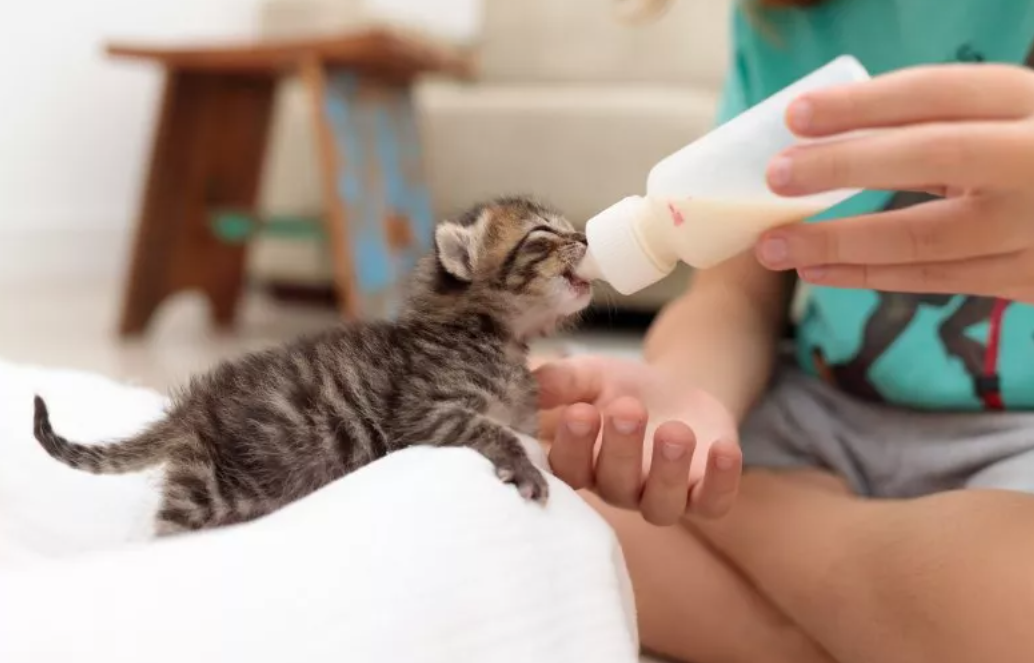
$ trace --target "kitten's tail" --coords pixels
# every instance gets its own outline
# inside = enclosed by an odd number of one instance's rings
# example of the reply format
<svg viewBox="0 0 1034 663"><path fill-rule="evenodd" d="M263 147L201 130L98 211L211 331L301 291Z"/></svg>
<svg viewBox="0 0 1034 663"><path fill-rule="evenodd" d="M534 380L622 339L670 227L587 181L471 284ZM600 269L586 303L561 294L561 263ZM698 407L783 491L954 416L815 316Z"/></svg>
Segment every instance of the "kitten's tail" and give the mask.
<svg viewBox="0 0 1034 663"><path fill-rule="evenodd" d="M142 470L162 460L165 443L158 430L152 429L124 441L109 444L87 445L71 442L55 433L50 422L48 410L42 398L36 396L34 400L35 409L34 420L34 437L52 457L72 468L96 474L118 474Z"/></svg>

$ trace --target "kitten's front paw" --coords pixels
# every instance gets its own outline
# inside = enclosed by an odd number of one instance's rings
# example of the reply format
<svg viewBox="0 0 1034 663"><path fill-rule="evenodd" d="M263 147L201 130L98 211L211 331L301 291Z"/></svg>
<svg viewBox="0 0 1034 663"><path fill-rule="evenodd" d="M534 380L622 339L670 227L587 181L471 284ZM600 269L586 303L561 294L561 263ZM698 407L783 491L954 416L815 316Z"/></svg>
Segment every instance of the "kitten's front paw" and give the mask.
<svg viewBox="0 0 1034 663"><path fill-rule="evenodd" d="M497 476L504 482L515 485L523 498L545 504L548 498L548 484L542 472L532 464L528 458L521 458L505 464L497 464L496 469Z"/></svg>
<svg viewBox="0 0 1034 663"><path fill-rule="evenodd" d="M546 472L552 472L548 457L543 448L542 443L533 436L522 433L515 433L524 451L533 464L540 469Z"/></svg>

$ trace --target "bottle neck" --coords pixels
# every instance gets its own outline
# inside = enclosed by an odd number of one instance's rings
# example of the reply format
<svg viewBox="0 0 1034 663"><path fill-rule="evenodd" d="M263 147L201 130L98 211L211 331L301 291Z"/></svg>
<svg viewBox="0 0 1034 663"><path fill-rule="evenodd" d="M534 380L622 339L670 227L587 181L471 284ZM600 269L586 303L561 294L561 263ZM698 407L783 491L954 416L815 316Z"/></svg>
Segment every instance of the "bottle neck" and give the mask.
<svg viewBox="0 0 1034 663"><path fill-rule="evenodd" d="M680 259L674 248L678 245L676 234L685 221L679 209L671 203L659 198L646 197L643 200L641 213L637 215L633 222L633 230L642 250L654 264L658 270L666 273L672 271Z"/></svg>

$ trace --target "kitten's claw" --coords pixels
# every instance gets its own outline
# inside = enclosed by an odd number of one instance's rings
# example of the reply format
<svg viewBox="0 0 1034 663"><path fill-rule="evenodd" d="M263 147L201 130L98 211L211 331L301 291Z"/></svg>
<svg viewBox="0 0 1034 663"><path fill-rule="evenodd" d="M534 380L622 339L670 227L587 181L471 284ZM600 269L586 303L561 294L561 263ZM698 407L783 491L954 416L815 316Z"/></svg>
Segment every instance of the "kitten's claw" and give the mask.
<svg viewBox="0 0 1034 663"><path fill-rule="evenodd" d="M523 459L516 467L497 467L496 473L501 481L515 485L519 493L524 499L545 504L548 498L548 485L541 471L537 468L527 459Z"/></svg>

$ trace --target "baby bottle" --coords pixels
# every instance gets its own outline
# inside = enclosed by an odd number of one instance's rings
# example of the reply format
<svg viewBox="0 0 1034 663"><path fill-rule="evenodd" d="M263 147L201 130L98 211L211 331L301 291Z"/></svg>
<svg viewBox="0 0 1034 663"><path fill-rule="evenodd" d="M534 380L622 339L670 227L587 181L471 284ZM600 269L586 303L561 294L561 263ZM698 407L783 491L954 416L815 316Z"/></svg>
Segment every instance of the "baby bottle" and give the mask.
<svg viewBox="0 0 1034 663"><path fill-rule="evenodd" d="M588 220L586 229L589 251L580 271L583 278L604 280L622 294L632 294L660 280L672 272L680 260L697 269L709 268L746 250L769 228L804 220L856 194L858 190L838 190L802 197L781 197L770 191L765 180L769 160L790 146L810 141L795 136L784 123L787 106L802 93L820 88L865 80L870 77L862 65L852 56L842 56L787 87L656 164L649 174L645 196L629 196Z"/></svg>

